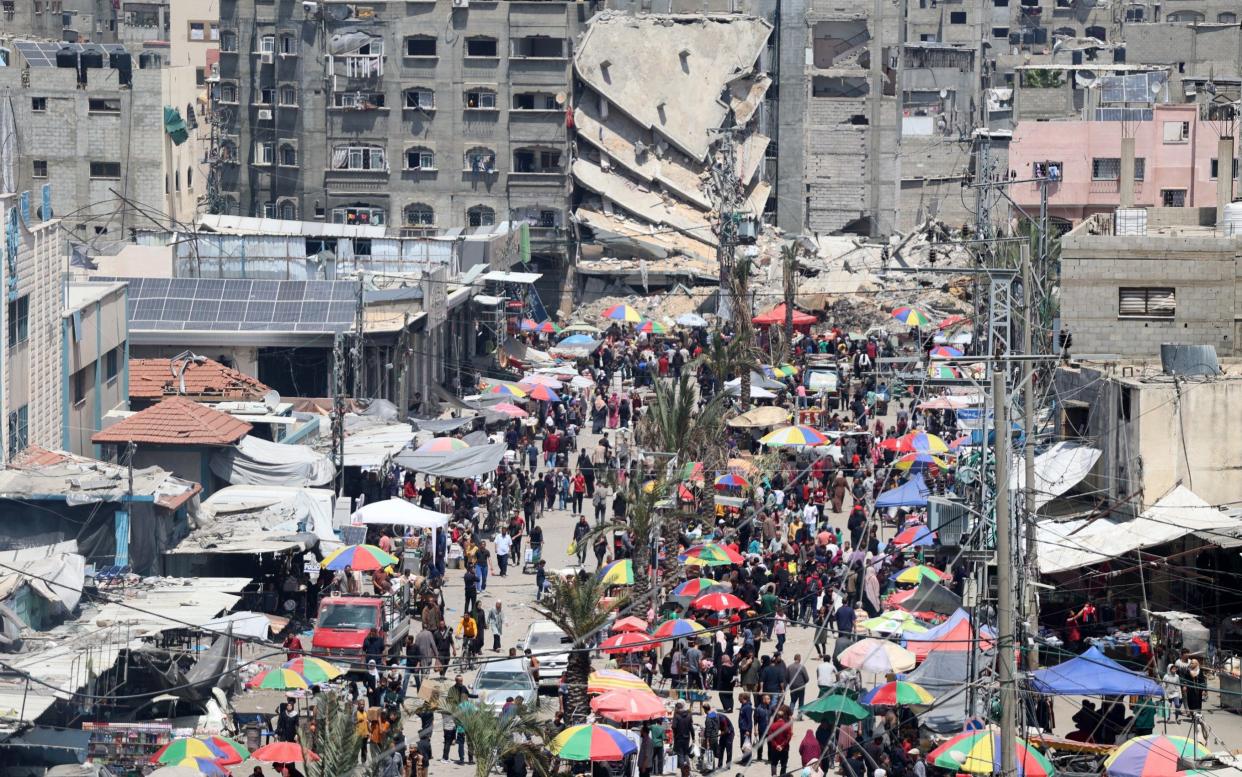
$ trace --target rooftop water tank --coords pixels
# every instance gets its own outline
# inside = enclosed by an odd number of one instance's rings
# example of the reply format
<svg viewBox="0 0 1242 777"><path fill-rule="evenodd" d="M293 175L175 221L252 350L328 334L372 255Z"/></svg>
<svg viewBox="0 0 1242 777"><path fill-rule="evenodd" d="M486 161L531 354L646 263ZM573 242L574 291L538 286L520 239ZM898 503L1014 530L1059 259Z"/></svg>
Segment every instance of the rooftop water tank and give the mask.
<svg viewBox="0 0 1242 777"><path fill-rule="evenodd" d="M1162 370L1165 374L1186 376L1217 375L1221 373L1214 345L1196 345L1163 343L1161 347L1161 356Z"/></svg>
<svg viewBox="0 0 1242 777"><path fill-rule="evenodd" d="M1143 208L1117 208L1114 215L1114 235L1121 236L1141 236L1147 234L1147 210Z"/></svg>
<svg viewBox="0 0 1242 777"><path fill-rule="evenodd" d="M1224 206L1223 213L1223 220L1221 225L1219 225L1221 233L1228 236L1235 235L1242 235L1242 202L1232 202Z"/></svg>

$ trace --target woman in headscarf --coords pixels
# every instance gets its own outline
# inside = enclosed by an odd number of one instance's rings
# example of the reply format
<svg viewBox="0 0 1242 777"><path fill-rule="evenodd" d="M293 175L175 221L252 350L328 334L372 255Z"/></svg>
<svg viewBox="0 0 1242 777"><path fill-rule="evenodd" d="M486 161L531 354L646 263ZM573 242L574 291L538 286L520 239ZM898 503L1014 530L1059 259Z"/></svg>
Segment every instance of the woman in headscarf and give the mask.
<svg viewBox="0 0 1242 777"><path fill-rule="evenodd" d="M608 428L613 429L618 428L620 421L619 411L620 405L620 401L618 395L614 392L608 401L608 408L609 412L608 419Z"/></svg>
<svg viewBox="0 0 1242 777"><path fill-rule="evenodd" d="M863 581L863 595L862 600L864 609L868 612L869 616L874 617L880 614L880 585L875 566L869 557L865 563L865 569Z"/></svg>

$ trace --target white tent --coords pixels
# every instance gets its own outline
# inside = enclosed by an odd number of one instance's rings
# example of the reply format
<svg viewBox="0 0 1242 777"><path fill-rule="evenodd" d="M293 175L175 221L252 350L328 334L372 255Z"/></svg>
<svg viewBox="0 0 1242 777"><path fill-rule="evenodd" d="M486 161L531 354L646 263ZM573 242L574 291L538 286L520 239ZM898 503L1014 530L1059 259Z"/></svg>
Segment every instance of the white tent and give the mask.
<svg viewBox="0 0 1242 777"><path fill-rule="evenodd" d="M353 514L354 521L365 524L395 525L419 528L429 528L436 529L445 527L451 517L447 514L425 509L403 499L394 498L365 504Z"/></svg>

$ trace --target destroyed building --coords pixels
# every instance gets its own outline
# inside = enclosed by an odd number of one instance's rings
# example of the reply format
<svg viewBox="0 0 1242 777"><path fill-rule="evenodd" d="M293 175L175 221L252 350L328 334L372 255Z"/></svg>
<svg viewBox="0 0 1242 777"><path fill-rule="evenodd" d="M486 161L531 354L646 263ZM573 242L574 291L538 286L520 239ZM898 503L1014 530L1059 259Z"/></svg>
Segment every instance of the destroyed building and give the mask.
<svg viewBox="0 0 1242 777"><path fill-rule="evenodd" d="M732 156L734 180L742 195L734 213L759 223L772 192L763 170L770 137L767 132L770 116L761 109L772 79L766 74L766 51L773 26L761 18L743 15L634 15L605 11L593 19L578 46L574 64L579 87L575 102L576 156L573 166L575 215L582 244L578 270L586 296L603 294L617 282L639 288L717 282L715 219L718 196L711 168Z"/></svg>

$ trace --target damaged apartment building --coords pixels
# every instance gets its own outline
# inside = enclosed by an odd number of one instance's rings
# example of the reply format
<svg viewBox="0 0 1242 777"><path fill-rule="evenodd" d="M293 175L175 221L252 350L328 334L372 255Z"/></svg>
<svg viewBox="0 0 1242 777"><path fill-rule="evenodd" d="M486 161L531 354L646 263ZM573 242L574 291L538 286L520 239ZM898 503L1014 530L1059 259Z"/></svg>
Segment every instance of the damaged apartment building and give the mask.
<svg viewBox="0 0 1242 777"><path fill-rule="evenodd" d="M602 294L616 282L635 288L716 283L719 277L715 215L721 195L715 186L730 179L728 172L714 178L711 168L735 160L732 183L738 196L733 213L757 224L766 208L772 188L761 173L770 140L756 118L771 82L761 62L773 28L764 19L741 15L637 15L607 11L595 17L579 43L574 64L580 87L573 116L577 143L572 172L575 186L575 218L583 244L578 269L586 296Z"/></svg>

